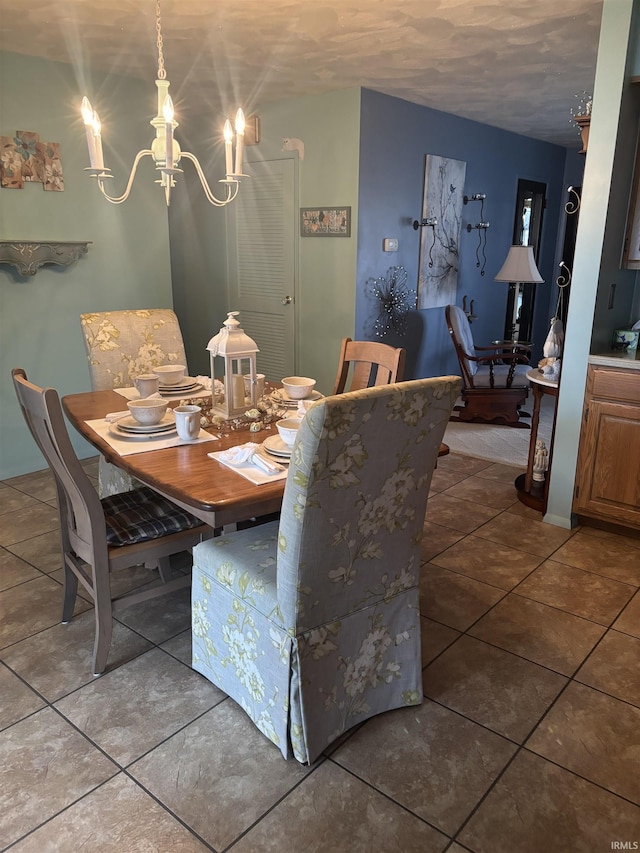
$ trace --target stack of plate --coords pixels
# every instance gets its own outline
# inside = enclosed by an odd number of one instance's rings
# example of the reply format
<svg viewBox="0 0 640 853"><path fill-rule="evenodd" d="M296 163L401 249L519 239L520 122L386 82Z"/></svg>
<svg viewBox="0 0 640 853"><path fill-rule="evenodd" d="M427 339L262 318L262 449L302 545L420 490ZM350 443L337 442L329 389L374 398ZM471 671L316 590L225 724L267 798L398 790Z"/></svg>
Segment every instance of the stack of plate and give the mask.
<svg viewBox="0 0 640 853"><path fill-rule="evenodd" d="M291 455L292 449L290 446L285 444L279 434L266 437L261 447L268 457L276 457L278 461L286 464L289 460Z"/></svg>
<svg viewBox="0 0 640 853"><path fill-rule="evenodd" d="M120 438L131 438L146 439L156 437L169 437L172 433L176 433L175 417L173 412L167 412L160 421L159 423L148 425L141 424L131 416L124 417L111 425L111 431Z"/></svg>
<svg viewBox="0 0 640 853"><path fill-rule="evenodd" d="M273 391L271 397L272 401L276 403L276 405L289 409L296 409L300 400L292 399L285 390L280 388ZM303 399L310 401L316 401L323 398L324 395L317 391L315 389L309 396Z"/></svg>
<svg viewBox="0 0 640 853"><path fill-rule="evenodd" d="M163 384L159 384L159 393L163 396L169 396L186 395L192 392L201 390L203 386L193 377L185 376L179 382L172 385Z"/></svg>

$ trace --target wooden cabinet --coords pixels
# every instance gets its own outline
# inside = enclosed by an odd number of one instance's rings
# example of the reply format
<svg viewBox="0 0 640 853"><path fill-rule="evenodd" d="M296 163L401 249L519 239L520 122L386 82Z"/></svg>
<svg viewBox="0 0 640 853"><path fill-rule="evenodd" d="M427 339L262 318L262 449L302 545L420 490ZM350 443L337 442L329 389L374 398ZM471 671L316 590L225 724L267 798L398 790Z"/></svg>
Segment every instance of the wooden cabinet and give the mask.
<svg viewBox="0 0 640 853"><path fill-rule="evenodd" d="M640 531L640 369L603 367L589 365L579 449L576 483L573 508L577 514L634 528Z"/></svg>

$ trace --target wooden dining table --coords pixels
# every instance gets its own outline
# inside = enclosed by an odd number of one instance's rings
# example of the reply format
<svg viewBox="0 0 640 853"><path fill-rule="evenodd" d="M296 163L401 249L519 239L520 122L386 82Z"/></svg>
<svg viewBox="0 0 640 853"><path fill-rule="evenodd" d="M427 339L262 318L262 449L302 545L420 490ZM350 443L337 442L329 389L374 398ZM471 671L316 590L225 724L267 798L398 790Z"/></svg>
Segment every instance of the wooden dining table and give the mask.
<svg viewBox="0 0 640 853"><path fill-rule="evenodd" d="M218 439L120 456L87 422L104 417L107 413L123 409L123 397L113 390L103 390L67 395L62 398L63 409L74 428L109 461L213 527L219 527L278 512L281 508L286 480L282 479L260 485L256 485L233 470L206 455L214 451L220 451L251 441L262 442L267 436L277 434L275 423L268 424L258 433L249 432L249 428L240 430L209 429ZM448 454L449 448L441 443L439 457Z"/></svg>
<svg viewBox="0 0 640 853"><path fill-rule="evenodd" d="M267 436L277 434L276 424L270 424L256 434L246 429L232 431L209 429L218 439L121 456L86 423L123 408L123 397L111 389L67 395L62 398L63 409L73 427L109 461L213 527L217 527L280 511L285 483L284 479L262 485L256 485L220 462L208 457L208 453L224 450L249 441L262 442Z"/></svg>

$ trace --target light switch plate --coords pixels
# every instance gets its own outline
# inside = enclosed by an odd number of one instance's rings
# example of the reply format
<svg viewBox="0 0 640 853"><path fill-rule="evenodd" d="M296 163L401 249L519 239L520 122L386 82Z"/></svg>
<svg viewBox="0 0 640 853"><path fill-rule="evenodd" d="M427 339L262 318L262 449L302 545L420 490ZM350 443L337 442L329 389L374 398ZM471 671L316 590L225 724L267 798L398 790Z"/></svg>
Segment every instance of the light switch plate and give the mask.
<svg viewBox="0 0 640 853"><path fill-rule="evenodd" d="M388 252L394 252L398 251L398 238L384 238L383 243L383 251Z"/></svg>

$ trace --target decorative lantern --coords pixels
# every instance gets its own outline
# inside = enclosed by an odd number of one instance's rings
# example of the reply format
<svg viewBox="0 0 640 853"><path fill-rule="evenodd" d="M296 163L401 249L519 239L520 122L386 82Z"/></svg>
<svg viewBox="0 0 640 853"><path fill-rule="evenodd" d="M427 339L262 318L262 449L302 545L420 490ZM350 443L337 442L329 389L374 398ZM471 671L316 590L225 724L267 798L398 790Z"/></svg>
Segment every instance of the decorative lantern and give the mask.
<svg viewBox="0 0 640 853"><path fill-rule="evenodd" d="M210 354L213 402L213 410L227 419L243 415L247 409L256 405L256 354L259 350L256 344L244 331L236 318L240 312L234 311L229 313L219 333L212 338L207 347ZM221 378L224 384L224 402L217 402L215 397L216 357L223 358L224 374ZM250 400L246 404L244 379L245 375L249 378Z"/></svg>

